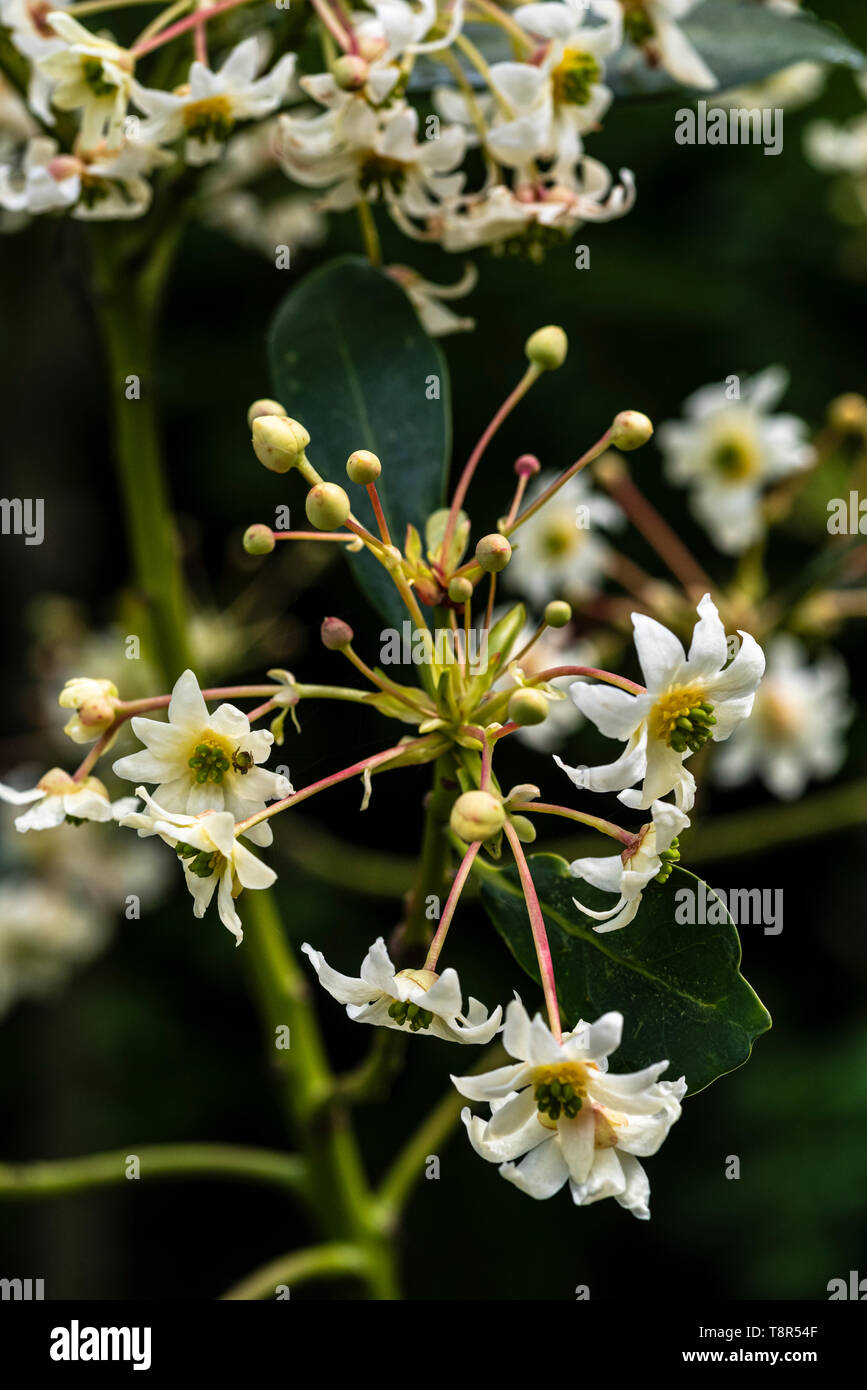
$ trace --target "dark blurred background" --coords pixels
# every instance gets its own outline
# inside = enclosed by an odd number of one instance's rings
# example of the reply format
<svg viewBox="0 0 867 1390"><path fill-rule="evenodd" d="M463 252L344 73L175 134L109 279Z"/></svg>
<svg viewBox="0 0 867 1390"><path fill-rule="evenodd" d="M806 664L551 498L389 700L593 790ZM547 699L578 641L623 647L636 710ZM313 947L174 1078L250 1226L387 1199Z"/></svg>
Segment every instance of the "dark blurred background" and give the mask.
<svg viewBox="0 0 867 1390"><path fill-rule="evenodd" d="M867 1184L867 1022L862 1005L866 959L863 829L706 869L713 885L784 888L785 928L779 937L744 928L744 971L776 1020L745 1067L689 1101L662 1154L650 1162L653 1221L640 1224L609 1202L574 1211L565 1195L545 1205L526 1200L473 1155L461 1131L442 1153L442 1180L419 1184L400 1238L408 1298L569 1299L582 1283L597 1297L820 1298L829 1280L865 1265ZM803 160L802 128L818 115L841 119L863 107L850 73L833 73L819 102L786 116L784 153L773 160L752 148L685 149L674 144L672 105L614 106L591 153L636 173L640 199L627 219L577 234L591 249L591 270L575 270L571 245L550 253L543 265L482 255L478 289L460 308L478 318L477 332L444 340L454 388L456 462L460 462L521 369L523 339L542 322L562 322L572 342L567 368L544 379L500 436L480 472L472 513L484 530L498 517L513 457L530 449L551 467L572 461L623 407L671 420L695 387L780 362L792 372L784 407L818 427L833 396L865 388L866 235L829 214L830 181ZM195 922L187 899L173 891L158 910L118 924L113 944L49 1004L22 1003L0 1022L0 1157L25 1160L191 1138L281 1145L285 1142L257 1022L245 990L242 957L214 915ZM37 594L67 595L96 629L116 618L116 594L128 577L126 548L111 467L99 345L83 296L80 228L47 220L1 242L4 493L45 496L47 543L35 548L5 537L0 548L5 614L2 774L25 761L45 764L37 694L47 661ZM287 273L200 226L189 231L170 285L158 364L170 483L187 550L190 584L203 608L224 609L261 569L240 551L242 529L286 500L301 518L301 493L259 467L250 451L244 413L251 399L271 392L263 338L273 311L296 277L339 248L355 248L355 222L340 219L327 246ZM0 1265L4 1274L43 1276L50 1297L210 1299L252 1267L310 1237L299 1215L276 1196L234 1184L143 1184L42 1204L0 1205ZM237 678L277 663L304 680L344 679L339 657L322 651L316 635L322 616L336 612L354 624L362 654L375 654L379 628L338 562L313 585L294 558L277 555L250 612L233 609L242 626L269 615L256 657ZM369 942L398 921L399 902L354 893L351 881L327 893L283 816L272 858L293 937L314 942L353 974ZM303 816L333 834L408 857L416 847L427 774L420 769L377 779L370 810L358 815L358 786L338 789ZM446 1085L454 1050L433 1041L417 1044L388 1104L358 1112L369 1166L378 1172ZM309 705L279 754L298 787L380 746L385 726L375 713ZM465 904L450 943L466 989L492 1003L527 985L476 902ZM731 571L689 521L683 495L665 488L652 445L636 461L643 486L721 580ZM339 1066L355 1064L372 1039L323 994L318 1003ZM504 748L504 781L535 780L548 800L562 793L562 777L549 758ZM416 247L385 227L386 260L407 262L446 282L460 274L460 260ZM776 579L798 572L811 557L810 541L779 535L769 551ZM814 5L867 47L867 16L860 0ZM854 624L839 639L857 693L866 672L861 628ZM865 773L864 721L854 721L842 781ZM757 785L711 800L723 814L762 802ZM727 1156L740 1156L741 1180L725 1180ZM637 540L630 553L651 566L652 557Z"/></svg>

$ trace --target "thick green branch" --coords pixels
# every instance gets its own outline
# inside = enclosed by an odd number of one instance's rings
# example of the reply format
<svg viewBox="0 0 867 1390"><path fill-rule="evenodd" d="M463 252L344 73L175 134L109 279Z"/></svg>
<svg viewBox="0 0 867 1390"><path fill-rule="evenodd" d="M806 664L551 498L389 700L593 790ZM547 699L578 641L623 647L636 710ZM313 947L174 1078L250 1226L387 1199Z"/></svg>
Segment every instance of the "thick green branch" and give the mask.
<svg viewBox="0 0 867 1390"><path fill-rule="evenodd" d="M203 1143L146 1145L75 1158L0 1165L0 1199L22 1199L47 1196L61 1196L133 1180L130 1176L130 1160L138 1159L137 1180L176 1178L221 1178L262 1183L304 1194L307 1188L306 1166L300 1158L274 1151L241 1146Z"/></svg>
<svg viewBox="0 0 867 1390"><path fill-rule="evenodd" d="M284 1286L291 1291L294 1286L313 1280L344 1277L354 1275L363 1279L367 1277L368 1260L364 1251L357 1246L341 1243L321 1245L279 1257L251 1273L223 1295L223 1301L249 1301L273 1298L280 1287Z"/></svg>

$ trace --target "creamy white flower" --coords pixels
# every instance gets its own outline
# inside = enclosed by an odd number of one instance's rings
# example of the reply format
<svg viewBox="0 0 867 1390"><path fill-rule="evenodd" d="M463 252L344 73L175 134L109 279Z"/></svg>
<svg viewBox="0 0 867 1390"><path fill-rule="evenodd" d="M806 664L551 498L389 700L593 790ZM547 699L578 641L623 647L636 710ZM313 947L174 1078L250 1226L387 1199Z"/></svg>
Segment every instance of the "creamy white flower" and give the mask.
<svg viewBox="0 0 867 1390"><path fill-rule="evenodd" d="M38 215L48 212L68 209L77 202L81 191L80 169L77 161L67 156L60 156L58 143L51 138L35 137L28 141L20 169L11 163L0 165L0 206L11 212Z"/></svg>
<svg viewBox="0 0 867 1390"><path fill-rule="evenodd" d="M302 949L313 965L321 984L338 1002L345 1004L348 1017L354 1021L405 1031L419 1032L446 1040L475 1044L487 1044L500 1029L503 1010L498 1005L490 1015L484 1005L470 996L466 1015L462 1010L462 994L457 972L450 967L440 974L425 969L396 971L381 936L370 948L362 964L359 978L345 976L330 967L321 953L305 943Z"/></svg>
<svg viewBox="0 0 867 1390"><path fill-rule="evenodd" d="M109 932L106 914L79 898L33 879L11 879L0 885L0 1016L4 1015L22 998L44 999L62 987L73 969L87 962L101 949Z"/></svg>
<svg viewBox="0 0 867 1390"><path fill-rule="evenodd" d="M158 784L153 797L166 812L197 816L207 811L231 812L233 821L242 821L262 810L267 801L291 795L292 786L284 776L262 769L274 740L269 730L251 730L247 715L231 704L223 704L210 714L193 671L185 671L175 683L166 722L136 716L131 720L133 731L146 748L116 761L113 770L124 779ZM263 846L271 843L273 834L267 821L244 832L250 840Z"/></svg>
<svg viewBox="0 0 867 1390"><path fill-rule="evenodd" d="M697 4L699 0L620 0L624 13L624 28L627 39L640 46L653 66L661 66L676 80L686 85L706 90L714 88L718 85L716 78L704 60L678 24Z"/></svg>
<svg viewBox="0 0 867 1390"><path fill-rule="evenodd" d="M270 887L277 878L276 872L255 856L236 836L234 817L230 811L207 811L197 816L172 813L151 798L144 787L138 787L137 794L147 803L145 812L133 812L121 817L120 824L137 830L141 837L157 835L176 850L183 863L185 881L194 901L194 916L202 918L216 891L220 919L240 945L243 938L242 923L234 907L234 901L244 889L258 890Z"/></svg>
<svg viewBox="0 0 867 1390"><path fill-rule="evenodd" d="M838 653L827 653L810 666L804 646L790 634L779 634L769 642L767 673L757 692L752 716L718 752L712 768L716 781L727 786L741 785L754 775L760 777L775 797L788 800L800 796L811 778L828 778L838 771L845 759L844 731L855 711L848 697L848 671Z"/></svg>
<svg viewBox="0 0 867 1390"><path fill-rule="evenodd" d="M686 420L661 424L656 435L665 457L665 473L671 482L691 487L691 509L723 552L734 555L761 537L765 529L761 502L763 486L809 467L815 460L815 450L807 441L807 425L795 416L771 413L786 390L788 376L781 368L773 368L741 381L739 400L727 399L728 383L717 383L698 390L684 404Z"/></svg>
<svg viewBox="0 0 867 1390"><path fill-rule="evenodd" d="M376 48L382 43L381 60L393 61L405 55L436 51L450 46L461 31L464 18L464 2L459 0L444 9L443 19L448 19L441 31L432 38L427 37L441 18L437 0L421 0L412 5L403 0L371 0L372 15L367 12L355 12L352 17L354 29L363 50L373 54L371 61L377 62Z"/></svg>
<svg viewBox="0 0 867 1390"><path fill-rule="evenodd" d="M82 112L80 138L83 148L92 148L104 142L110 149L120 145L130 92L134 60L128 51L110 40L96 37L70 15L57 11L49 14L46 23L64 41L61 50L36 58L42 75L55 84L51 93L51 102L58 110Z"/></svg>
<svg viewBox="0 0 867 1390"><path fill-rule="evenodd" d="M463 274L456 283L446 286L437 285L409 267L401 265L386 266L386 273L402 287L416 310L423 327L430 336L441 336L460 331L470 331L475 328L475 319L458 316L443 302L457 299L471 292L478 280L478 271L472 263L468 263Z"/></svg>
<svg viewBox="0 0 867 1390"><path fill-rule="evenodd" d="M637 914L644 890L651 881L669 872L669 866L679 854L674 847L680 832L690 824L688 817L673 804L656 799L652 804L652 821L639 830L637 846L612 856L581 858L570 863L570 872L603 891L619 894L616 905L606 911L594 911L577 899L572 899L582 912L601 923L594 930L601 933L617 930L629 924Z"/></svg>
<svg viewBox="0 0 867 1390"><path fill-rule="evenodd" d="M698 603L698 615L688 656L678 638L654 618L638 613L633 614L634 640L647 689L638 695L606 684L575 683L570 692L578 707L606 736L627 741L623 755L614 763L597 768L569 767L555 756L555 760L577 786L596 791L619 791L622 803L644 810L673 790L679 809L689 811L694 803L695 781L684 761L709 739L724 741L750 713L765 664L763 650L749 633L741 631L739 648L730 663L726 632L709 594ZM624 791L641 779L641 791Z"/></svg>
<svg viewBox="0 0 867 1390"><path fill-rule="evenodd" d="M512 559L504 575L505 582L541 608L553 597L579 601L598 594L602 586L609 548L599 531L623 529L624 521L622 510L611 499L593 491L586 472L578 472L514 534ZM558 475L552 471L537 475L526 495L527 506L541 495Z"/></svg>
<svg viewBox="0 0 867 1390"><path fill-rule="evenodd" d="M81 162L81 195L71 215L80 220L129 220L143 215L151 205L153 191L147 178L155 169L174 162L170 153L140 139L126 139L117 150L108 150L104 145L89 151L80 151L78 156Z"/></svg>
<svg viewBox="0 0 867 1390"><path fill-rule="evenodd" d="M50 6L43 0L0 0L0 23L10 30L10 40L14 48L29 61L27 100L32 111L47 125L54 125L54 118L50 108L50 100L53 83L41 70L37 60L62 52L66 44L47 23L50 11L64 11L69 0L62 0Z"/></svg>
<svg viewBox="0 0 867 1390"><path fill-rule="evenodd" d="M329 187L317 206L331 211L344 211L363 201L382 201L409 218L427 219L439 211L443 201L457 196L463 184L463 173L451 173L462 160L467 140L461 127L444 128L437 139L418 141L418 111L404 104L376 113L363 98L354 97L342 108L311 118L284 116L281 120L278 152L287 174L304 185Z"/></svg>
<svg viewBox="0 0 867 1390"><path fill-rule="evenodd" d="M719 105L731 108L796 110L816 100L825 87L829 70L827 65L805 60L785 68L752 85L731 89L720 94Z"/></svg>
<svg viewBox="0 0 867 1390"><path fill-rule="evenodd" d="M216 160L239 120L261 118L276 110L290 93L296 60L294 53L283 55L269 73L256 79L261 53L259 40L254 36L237 44L216 73L197 60L191 65L188 83L173 92L147 88L135 81L131 90L135 103L148 116L141 126L141 138L147 142L166 144L186 135L185 159L192 165L202 165Z"/></svg>
<svg viewBox="0 0 867 1390"><path fill-rule="evenodd" d="M103 783L91 775L78 783L62 769L53 768L43 776L35 788L19 790L0 783L0 800L16 805L33 804L30 810L17 817L14 823L19 832L48 829L61 825L68 818L74 821L86 820L100 822L120 819L134 810L138 803L135 797L122 798L112 804Z"/></svg>
<svg viewBox="0 0 867 1390"><path fill-rule="evenodd" d="M549 0L519 7L514 13L515 21L545 45L541 62L498 62L490 67L490 84L500 100L487 140L488 149L502 165L525 170L537 156L553 161L554 177L568 176L583 154L581 135L597 126L612 100L612 92L603 84L605 58L618 50L622 41L621 13L616 0L597 0L594 12L604 16L605 23L587 25L588 8L583 0Z"/></svg>
<svg viewBox="0 0 867 1390"><path fill-rule="evenodd" d="M488 1121L464 1109L462 1118L475 1151L489 1162L500 1163L500 1174L529 1196L547 1200L568 1184L575 1205L586 1205L609 1196L640 1219L649 1219L649 1181L638 1159L655 1154L680 1114L686 1081L662 1082L657 1079L669 1064L664 1060L633 1074L611 1075L606 1058L620 1045L623 1021L621 1013L609 1012L590 1025L582 1021L558 1043L538 1014L532 1021L518 1000L508 1006L502 1042L518 1063L475 1076L451 1077L459 1092L471 1100L489 1102L492 1114Z"/></svg>
<svg viewBox="0 0 867 1390"><path fill-rule="evenodd" d="M819 170L832 173L847 173L858 177L867 174L867 115L861 114L840 126L823 119L810 124L805 132L804 145L806 156Z"/></svg>
<svg viewBox="0 0 867 1390"><path fill-rule="evenodd" d="M207 223L234 238L239 244L260 253L273 263L276 248L287 245L292 250L319 245L327 235L327 221L314 208L310 199L303 196L288 196L266 204L250 191L238 189L209 197L203 204L203 218Z"/></svg>

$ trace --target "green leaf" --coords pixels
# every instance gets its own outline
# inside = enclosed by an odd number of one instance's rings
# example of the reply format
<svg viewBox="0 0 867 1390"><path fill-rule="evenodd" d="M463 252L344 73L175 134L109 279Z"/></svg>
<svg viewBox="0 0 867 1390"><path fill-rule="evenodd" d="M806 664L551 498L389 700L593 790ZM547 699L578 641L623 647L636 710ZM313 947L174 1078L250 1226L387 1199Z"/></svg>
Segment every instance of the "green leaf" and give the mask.
<svg viewBox="0 0 867 1390"><path fill-rule="evenodd" d="M307 454L314 467L326 478L347 488L356 517L377 535L374 513L365 489L348 481L344 468L349 454L361 448L373 451L383 463L377 486L393 541L402 548L408 522L422 528L428 516L442 504L450 451L449 374L442 353L422 328L406 294L392 279L360 257L341 257L304 279L283 301L272 323L268 343L275 395L312 435ZM385 619L397 628L408 615L386 571L367 551L347 556L362 588ZM439 378L439 399L427 399L428 377ZM293 505L303 508L303 493Z"/></svg>
<svg viewBox="0 0 867 1390"><path fill-rule="evenodd" d="M752 0L705 0L678 25L715 74L721 90L759 81L796 63L810 61L860 68L865 62L864 54L837 29L807 13L787 14L758 5ZM605 80L618 98L674 95L701 97L713 105L714 92L701 92L681 85L661 68L652 69L633 46L626 44L607 66Z"/></svg>
<svg viewBox="0 0 867 1390"><path fill-rule="evenodd" d="M616 1071L636 1070L668 1057L668 1079L685 1075L691 1094L747 1061L754 1039L770 1027L770 1016L739 970L741 955L739 939L728 912L720 925L681 925L675 921L676 891L687 887L697 890L700 880L678 867L664 886L653 882L645 892L637 917L626 928L602 935L593 930L593 921L573 905L576 894L594 911L611 907L613 898L570 874L566 861L553 854L537 854L528 859L545 918L565 1027L574 1027L580 1017L589 1021L612 1009L624 1014L623 1040L616 1057ZM515 868L487 870L482 887L482 899L488 914L520 965L538 983L539 975L526 907ZM720 901L707 889L708 900Z"/></svg>

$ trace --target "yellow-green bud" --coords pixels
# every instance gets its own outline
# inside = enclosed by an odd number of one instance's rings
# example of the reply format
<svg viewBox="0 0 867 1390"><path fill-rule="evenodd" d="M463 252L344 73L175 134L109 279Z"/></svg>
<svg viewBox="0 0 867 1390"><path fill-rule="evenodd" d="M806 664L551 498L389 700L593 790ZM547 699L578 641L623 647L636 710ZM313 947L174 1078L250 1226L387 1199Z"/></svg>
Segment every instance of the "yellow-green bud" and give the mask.
<svg viewBox="0 0 867 1390"><path fill-rule="evenodd" d="M843 434L867 433L867 402L864 397L856 393L846 393L834 399L828 407L828 421L832 428Z"/></svg>
<svg viewBox="0 0 867 1390"><path fill-rule="evenodd" d="M515 832L518 838L521 843L532 843L535 841L537 834L536 828L533 824L526 816L520 815L511 815L510 821Z"/></svg>
<svg viewBox="0 0 867 1390"><path fill-rule="evenodd" d="M286 417L287 413L283 405L278 401L267 398L261 398L253 402L248 411L247 416L248 426L252 429L254 421L258 418L268 416Z"/></svg>
<svg viewBox="0 0 867 1390"><path fill-rule="evenodd" d="M353 629L344 621L335 617L328 617L323 620L320 630L320 634L323 645L329 650L341 650L348 646L352 643L354 635Z"/></svg>
<svg viewBox="0 0 867 1390"><path fill-rule="evenodd" d="M488 573L497 573L503 570L510 561L512 552L511 546L507 538L498 533L490 533L480 539L475 550L475 560L482 570Z"/></svg>
<svg viewBox="0 0 867 1390"><path fill-rule="evenodd" d="M565 360L568 349L568 339L563 329L559 326L549 325L538 330L529 337L525 345L525 353L531 363L541 370L545 371L559 368Z"/></svg>
<svg viewBox="0 0 867 1390"><path fill-rule="evenodd" d="M611 429L611 443L622 451L631 451L644 445L653 434L653 424L647 416L637 411L628 410L619 413L614 419Z"/></svg>
<svg viewBox="0 0 867 1390"><path fill-rule="evenodd" d="M342 90L349 91L357 90L363 87L369 76L369 65L361 55L344 54L333 62L331 66L331 72L337 84Z"/></svg>
<svg viewBox="0 0 867 1390"><path fill-rule="evenodd" d="M310 441L310 434L299 422L284 415L261 415L254 420L252 426L253 448L259 461L271 471L282 474L287 472L305 457L304 452Z"/></svg>
<svg viewBox="0 0 867 1390"><path fill-rule="evenodd" d="M366 486L376 481L381 472L381 464L379 458L373 453L367 450L357 450L350 455L346 465L346 472L352 482Z"/></svg>
<svg viewBox="0 0 867 1390"><path fill-rule="evenodd" d="M272 528L264 524L256 524L249 526L243 536L243 548L249 555L262 555L267 554L274 550L275 544Z"/></svg>
<svg viewBox="0 0 867 1390"><path fill-rule="evenodd" d="M557 629L564 627L571 621L572 611L570 604L563 600L553 600L548 603L544 612L544 618L547 626Z"/></svg>
<svg viewBox="0 0 867 1390"><path fill-rule="evenodd" d="M501 801L490 792L479 790L463 793L454 803L450 817L450 825L453 832L466 842L485 841L491 838L500 831L505 823L506 815Z"/></svg>
<svg viewBox="0 0 867 1390"><path fill-rule="evenodd" d="M473 585L469 580L463 577L456 577L449 582L448 589L448 595L450 600L454 603L464 603L471 599L473 594Z"/></svg>
<svg viewBox="0 0 867 1390"><path fill-rule="evenodd" d="M351 508L349 497L343 488L336 484L325 482L316 484L308 493L305 502L305 511L310 524L320 530L333 530L342 526L350 514Z"/></svg>
<svg viewBox="0 0 867 1390"><path fill-rule="evenodd" d="M520 726L532 726L544 722L548 714L548 700L541 691L531 688L520 688L514 692L509 701L508 708L509 719Z"/></svg>

